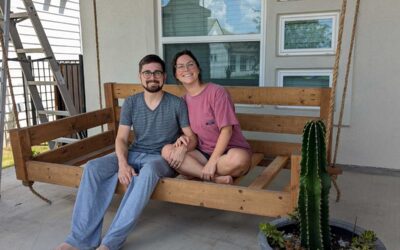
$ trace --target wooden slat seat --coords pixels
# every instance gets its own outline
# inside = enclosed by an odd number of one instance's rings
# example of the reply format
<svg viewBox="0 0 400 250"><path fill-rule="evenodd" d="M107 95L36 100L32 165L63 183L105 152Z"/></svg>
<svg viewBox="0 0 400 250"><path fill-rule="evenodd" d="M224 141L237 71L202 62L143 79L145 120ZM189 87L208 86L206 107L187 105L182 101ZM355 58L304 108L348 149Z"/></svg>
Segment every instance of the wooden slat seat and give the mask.
<svg viewBox="0 0 400 250"><path fill-rule="evenodd" d="M327 120L331 88L291 88L269 87L226 87L236 104L259 105L250 111L237 113L242 130L251 133L261 133L252 139L248 139L253 151L250 173L258 173L251 170L256 167L264 168L258 175L248 174L245 179L251 183L245 186L241 182L244 176L235 179L233 185L226 185L176 178L164 178L160 180L152 196L153 199L183 204L265 216L282 216L293 210L297 203L299 180L299 169L300 157L295 154L301 153L301 144L295 141L269 139L268 134L278 135L278 139L290 135L301 135L304 124L311 119L318 119ZM124 98L142 91L142 86L138 84L106 83L105 88L106 104L107 108L31 127L11 130L10 135L16 169L17 179L30 183L36 181L78 188L83 170L82 165L89 160L113 152L116 133L118 129L120 106ZM54 139L97 127L107 125L107 131L95 133L88 138L34 156L31 147ZM283 114L260 112L260 108L268 107L274 109L276 105L285 106L308 107L312 106L319 107L319 116L298 115L287 112ZM290 168L290 179L286 188L281 191L268 190L269 185L283 168ZM165 85L164 90L177 95L183 95L185 91L182 86L172 85ZM124 193L125 187L119 183L115 193ZM327 146L329 156L331 139ZM135 137L132 132L131 139Z"/></svg>
<svg viewBox="0 0 400 250"><path fill-rule="evenodd" d="M268 185L284 166L288 164L289 160L289 156L277 156L264 170L249 186L249 188L260 189L262 189Z"/></svg>

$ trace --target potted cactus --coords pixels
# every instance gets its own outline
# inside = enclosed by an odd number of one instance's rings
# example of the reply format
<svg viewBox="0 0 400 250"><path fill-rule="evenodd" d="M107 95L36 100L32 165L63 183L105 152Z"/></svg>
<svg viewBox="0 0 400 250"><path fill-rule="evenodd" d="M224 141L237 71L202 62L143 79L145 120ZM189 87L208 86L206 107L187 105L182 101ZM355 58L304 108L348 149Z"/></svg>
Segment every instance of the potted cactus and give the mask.
<svg viewBox="0 0 400 250"><path fill-rule="evenodd" d="M382 243L372 231L366 231L349 223L341 221L329 219L329 193L331 185L330 177L327 171L327 163L325 139L325 126L323 122L319 120L317 121L309 121L305 126L303 132L301 168L300 175L300 186L297 210L294 215L289 218L279 219L269 223L261 223L258 237L261 249L265 250L274 249L322 249L326 250L333 249L386 249Z"/></svg>

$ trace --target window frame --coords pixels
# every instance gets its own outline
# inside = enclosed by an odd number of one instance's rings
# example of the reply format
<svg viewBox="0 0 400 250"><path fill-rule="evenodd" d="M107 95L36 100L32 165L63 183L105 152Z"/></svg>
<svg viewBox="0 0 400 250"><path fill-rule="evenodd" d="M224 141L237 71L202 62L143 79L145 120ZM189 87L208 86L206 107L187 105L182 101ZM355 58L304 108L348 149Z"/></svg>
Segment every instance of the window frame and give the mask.
<svg viewBox="0 0 400 250"><path fill-rule="evenodd" d="M156 18L157 16L158 30L157 28L158 34L157 33L158 41L158 50L160 57L164 59L164 44L177 44L210 43L249 42L260 42L260 52L259 59L260 57L259 68L259 77L258 86L261 87L266 85L264 80L266 72L266 62L265 58L266 44L266 1L260 0L261 7L260 16L260 34L229 35L200 36L189 36L181 37L183 36L171 37L163 37L162 12L162 4L161 0L156 1L157 9Z"/></svg>
<svg viewBox="0 0 400 250"><path fill-rule="evenodd" d="M279 15L279 28L278 26L279 34L279 42L278 55L281 56L306 55L333 55L336 53L336 49L338 30L338 24L339 12L325 12L323 13L296 14L289 14ZM332 34L331 39L332 43L330 48L317 48L295 49L284 49L285 39L285 23L288 21L314 20L319 19L332 19Z"/></svg>
<svg viewBox="0 0 400 250"><path fill-rule="evenodd" d="M329 87L332 87L333 73L333 69L277 69L277 77L276 86L279 87L284 87L283 84L283 80L285 76L328 76L329 78ZM318 110L321 108L318 106L311 106L307 107L303 106L282 106L280 105L275 107L285 109L307 110ZM300 87L302 86L297 86Z"/></svg>

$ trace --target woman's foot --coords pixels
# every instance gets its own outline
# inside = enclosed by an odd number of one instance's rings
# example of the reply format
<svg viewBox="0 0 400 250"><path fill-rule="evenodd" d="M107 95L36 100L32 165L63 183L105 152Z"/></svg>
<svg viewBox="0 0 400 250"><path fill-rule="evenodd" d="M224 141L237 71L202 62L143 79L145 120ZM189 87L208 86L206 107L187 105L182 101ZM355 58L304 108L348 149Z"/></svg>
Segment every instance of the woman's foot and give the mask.
<svg viewBox="0 0 400 250"><path fill-rule="evenodd" d="M214 178L214 182L218 184L233 184L233 178L231 176L227 175L228 176L217 176Z"/></svg>

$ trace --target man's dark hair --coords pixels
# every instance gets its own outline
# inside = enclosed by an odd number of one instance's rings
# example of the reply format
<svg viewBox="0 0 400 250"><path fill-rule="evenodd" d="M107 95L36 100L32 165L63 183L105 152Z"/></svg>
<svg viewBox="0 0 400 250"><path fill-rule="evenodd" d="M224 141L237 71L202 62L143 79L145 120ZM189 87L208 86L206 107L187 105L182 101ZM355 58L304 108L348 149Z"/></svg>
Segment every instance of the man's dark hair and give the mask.
<svg viewBox="0 0 400 250"><path fill-rule="evenodd" d="M139 72L141 72L143 65L151 63L159 63L162 67L163 72L165 72L165 62L158 56L154 54L149 54L142 58L140 62L139 63Z"/></svg>
<svg viewBox="0 0 400 250"><path fill-rule="evenodd" d="M190 50L185 49L185 50L179 52L175 54L175 55L172 62L172 66L174 78L178 81L179 81L176 77L176 63L178 58L183 55L187 55L187 56L191 57L196 64L200 71L198 77L200 82L202 82L201 69L200 65L197 59L194 55Z"/></svg>

